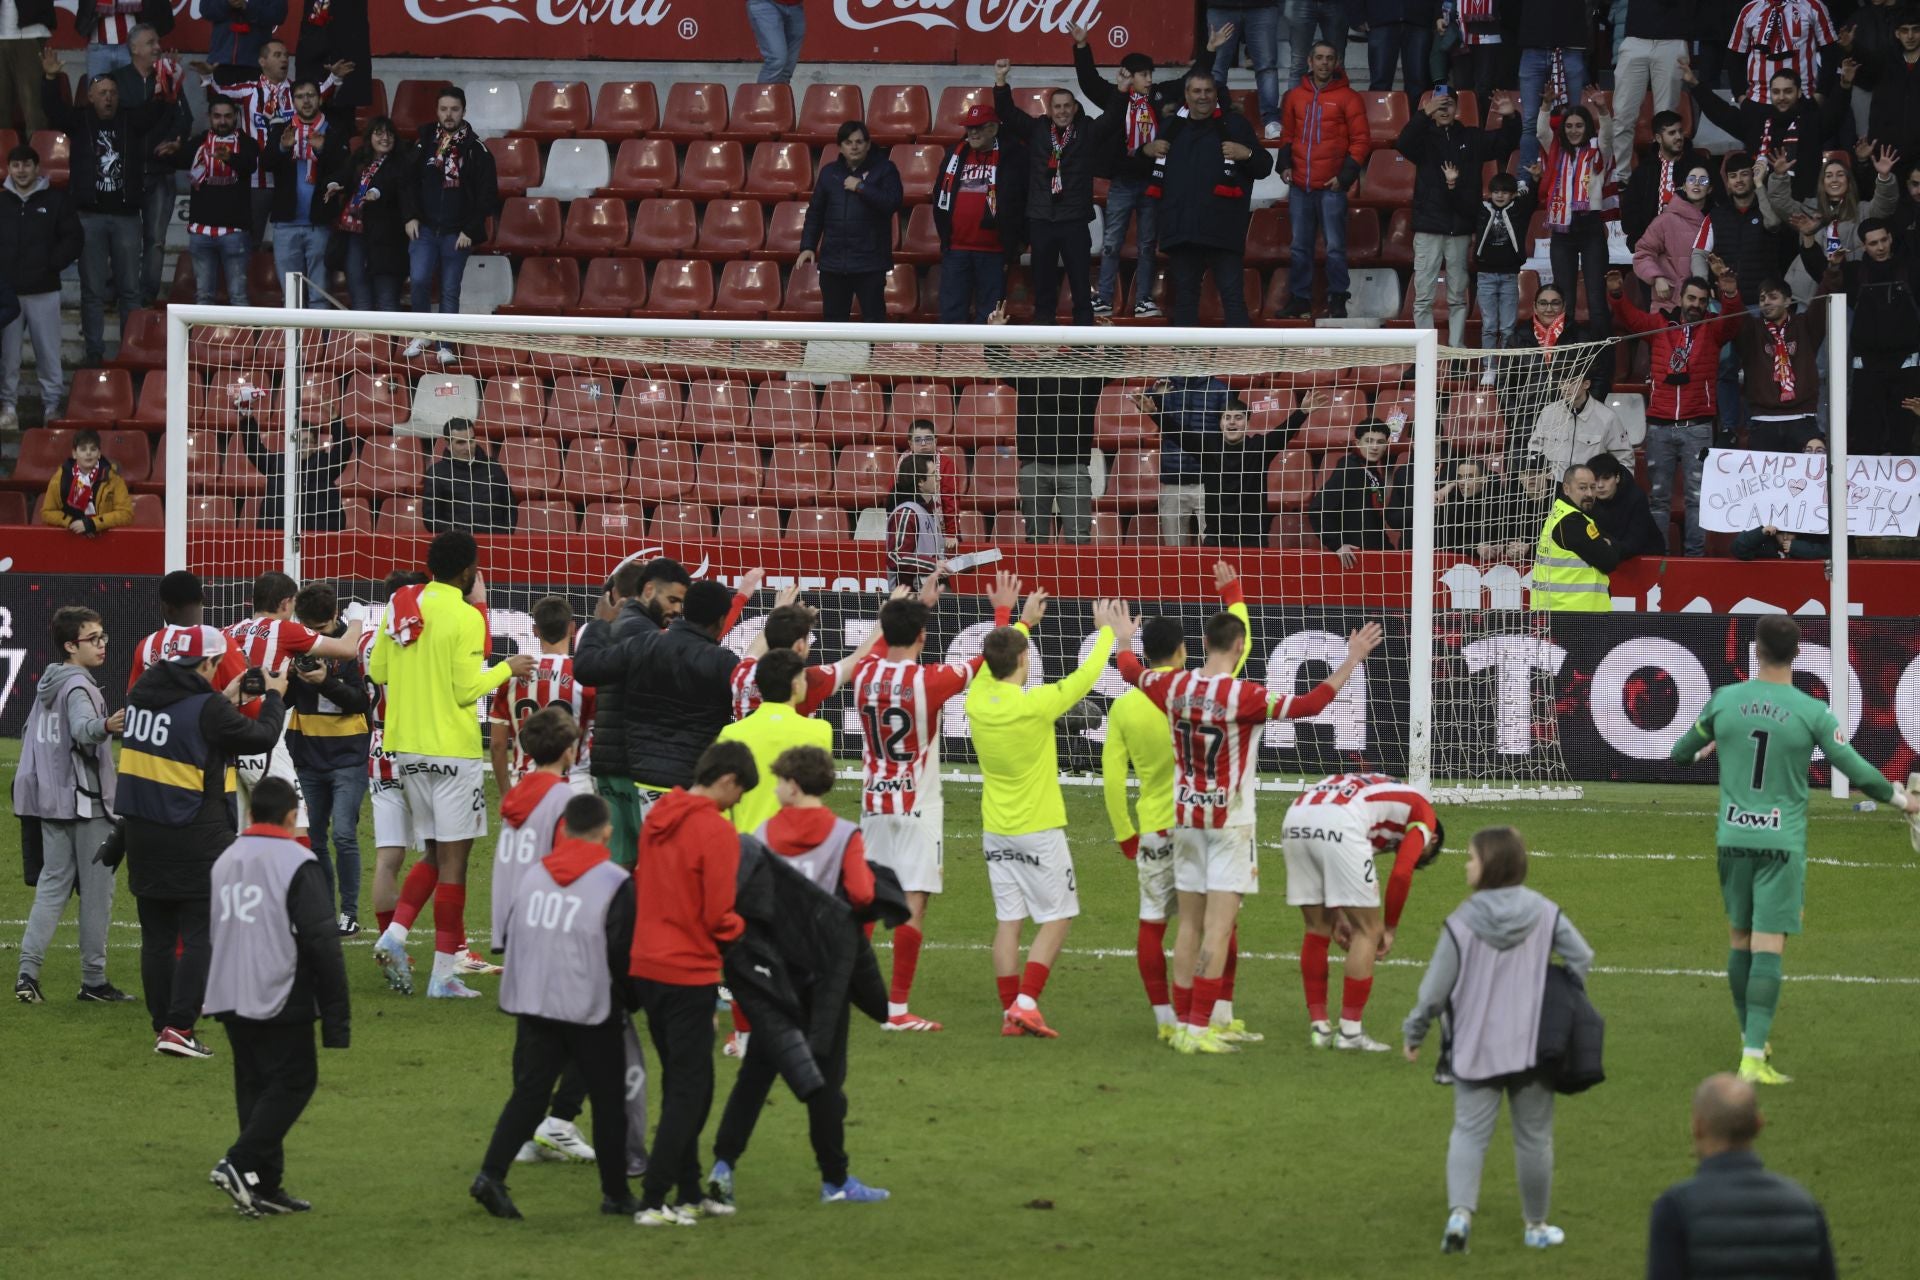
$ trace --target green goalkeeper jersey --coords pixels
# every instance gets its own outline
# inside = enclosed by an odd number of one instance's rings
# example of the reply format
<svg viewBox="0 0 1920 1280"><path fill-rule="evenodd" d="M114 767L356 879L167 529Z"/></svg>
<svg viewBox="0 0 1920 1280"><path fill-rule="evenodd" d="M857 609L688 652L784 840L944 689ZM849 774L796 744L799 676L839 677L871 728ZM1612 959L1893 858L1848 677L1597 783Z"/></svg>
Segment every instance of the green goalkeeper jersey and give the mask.
<svg viewBox="0 0 1920 1280"><path fill-rule="evenodd" d="M1893 786L1846 741L1828 705L1791 685L1755 679L1715 690L1695 725L1675 744L1670 757L1677 763L1689 762L1709 742L1715 743L1719 770L1718 844L1723 847L1754 848L1805 854L1809 772L1813 750L1818 746L1832 765L1880 802L1890 800Z"/></svg>

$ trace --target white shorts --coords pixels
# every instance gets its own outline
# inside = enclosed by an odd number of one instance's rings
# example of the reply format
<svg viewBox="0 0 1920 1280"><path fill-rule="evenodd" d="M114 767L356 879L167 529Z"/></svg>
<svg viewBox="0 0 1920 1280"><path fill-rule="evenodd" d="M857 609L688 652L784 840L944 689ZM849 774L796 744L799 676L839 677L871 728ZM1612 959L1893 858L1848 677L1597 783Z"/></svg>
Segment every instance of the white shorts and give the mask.
<svg viewBox="0 0 1920 1280"><path fill-rule="evenodd" d="M1174 876L1176 890L1187 893L1229 892L1248 895L1258 893L1258 857L1253 828L1249 825L1214 829L1179 827L1173 833Z"/></svg>
<svg viewBox="0 0 1920 1280"><path fill-rule="evenodd" d="M861 821L861 833L868 863L889 867L899 880L903 891L936 894L943 892L943 844L938 823L920 816L866 814Z"/></svg>
<svg viewBox="0 0 1920 1280"><path fill-rule="evenodd" d="M486 834L485 768L482 760L426 756L408 753L396 753L396 762L417 836L438 841L476 840Z"/></svg>
<svg viewBox="0 0 1920 1280"><path fill-rule="evenodd" d="M985 833L983 843L997 919L1003 922L1030 919L1039 924L1076 917L1080 909L1072 860L1064 829L1055 829L1013 836Z"/></svg>
<svg viewBox="0 0 1920 1280"><path fill-rule="evenodd" d="M370 785L375 848L399 848L405 850L419 850L424 848L424 842L417 834L403 784L398 779L386 781L375 779Z"/></svg>
<svg viewBox="0 0 1920 1280"><path fill-rule="evenodd" d="M254 786L266 777L278 778L293 785L298 804L296 825L304 830L309 824L309 815L302 789L283 735L268 753L239 757L236 763L236 771L240 792L243 827L247 820L247 809Z"/></svg>
<svg viewBox="0 0 1920 1280"><path fill-rule="evenodd" d="M1380 898L1371 839L1354 823L1316 814L1289 812L1283 831L1283 850L1287 874L1287 903L1296 906L1357 907L1378 908Z"/></svg>
<svg viewBox="0 0 1920 1280"><path fill-rule="evenodd" d="M1144 833L1140 836L1136 861L1140 894L1139 919L1145 921L1164 921L1178 913L1178 900L1175 882L1175 865L1172 836L1154 833Z"/></svg>
<svg viewBox="0 0 1920 1280"><path fill-rule="evenodd" d="M596 788L590 770L584 766L577 766L569 773L568 780L570 789L574 795L591 795L596 794Z"/></svg>

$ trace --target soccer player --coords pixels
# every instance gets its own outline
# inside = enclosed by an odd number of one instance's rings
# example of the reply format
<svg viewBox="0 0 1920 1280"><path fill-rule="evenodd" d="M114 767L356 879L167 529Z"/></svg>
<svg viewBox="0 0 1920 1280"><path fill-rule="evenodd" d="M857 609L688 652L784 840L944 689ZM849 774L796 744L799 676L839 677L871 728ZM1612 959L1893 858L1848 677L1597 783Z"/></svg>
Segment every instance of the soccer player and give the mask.
<svg viewBox="0 0 1920 1280"><path fill-rule="evenodd" d="M1235 677L1250 635L1246 623L1224 611L1211 618L1204 631L1204 664L1196 671L1149 671L1124 648L1117 663L1122 677L1169 714L1176 766L1174 857L1180 921L1175 941L1175 1007L1186 1004L1185 1017L1172 1043L1180 1053L1230 1053L1238 1047L1211 1028L1213 1007L1220 997L1229 948L1242 898L1258 890L1258 856L1254 837L1257 734L1267 720L1311 717L1326 709L1362 660L1378 646L1384 633L1371 622L1350 635L1346 659L1315 689L1304 695L1270 693L1263 685Z"/></svg>
<svg viewBox="0 0 1920 1280"><path fill-rule="evenodd" d="M1792 1080L1771 1065L1768 1042L1781 991L1782 956L1787 936L1800 932L1804 911L1808 770L1815 747L1869 796L1912 815L1915 799L1892 785L1848 743L1828 705L1794 687L1792 665L1800 650L1800 624L1786 615L1766 615L1756 623L1754 648L1759 674L1749 681L1715 690L1695 724L1671 748L1670 760L1682 763L1719 755L1718 870L1729 927L1728 979L1743 1039L1740 1079L1774 1086Z"/></svg>
<svg viewBox="0 0 1920 1280"><path fill-rule="evenodd" d="M1138 689L1130 688L1110 705L1102 759L1104 796L1116 839L1124 855L1136 864L1140 890L1139 923L1136 944L1137 962L1161 1040L1171 1042L1179 1024L1169 993L1164 943L1168 917L1179 908L1173 878L1174 760L1170 727L1166 714ZM1188 657L1183 629L1177 618L1157 617L1144 620L1139 631L1147 666L1158 671L1184 670ZM1246 622L1250 621L1234 568L1222 560L1214 565L1215 584L1229 612ZM1229 1037L1260 1038L1241 1027L1232 1028L1230 992L1215 1005L1214 1022ZM1138 828L1127 805L1127 781L1129 767L1139 777Z"/></svg>
<svg viewBox="0 0 1920 1280"><path fill-rule="evenodd" d="M936 665L922 663L930 607L924 595L890 599L880 610L881 645L856 669L851 682L851 706L862 726L863 780L863 834L870 863L892 868L908 901L910 920L892 931L893 954L887 1031L938 1032L942 1024L911 1013L909 1005L930 897L943 891L942 801L938 765L939 714L947 701L968 688L984 658ZM1022 584L1009 573L999 572L989 599L994 606L996 627L1008 624ZM1030 629L1044 612L1045 592L1036 591L1019 626Z"/></svg>
<svg viewBox="0 0 1920 1280"><path fill-rule="evenodd" d="M1384 1052L1391 1047L1364 1034L1362 1016L1371 992L1374 963L1389 956L1414 871L1431 863L1441 853L1444 831L1424 789L1377 774L1340 774L1318 781L1290 805L1283 828L1288 903L1301 908L1305 926L1300 965L1310 1021L1310 1045L1351 1051ZM1328 1018L1329 947L1337 927L1348 938L1339 1029L1336 1037ZM1383 923L1374 855L1391 847L1397 852L1387 890Z"/></svg>
<svg viewBox="0 0 1920 1280"><path fill-rule="evenodd" d="M129 691L147 669L162 659L163 649L170 632L179 627L195 627L203 624L204 598L202 584L196 575L184 570L176 570L165 575L161 581L159 595L164 626L144 637L135 648L128 684ZM212 682L216 690L229 691L246 668L246 659L231 645L221 657ZM257 699L249 707L242 706L243 713L257 716Z"/></svg>
<svg viewBox="0 0 1920 1280"><path fill-rule="evenodd" d="M1060 789L1055 722L1090 692L1116 646L1129 643L1136 626L1122 603L1095 601L1093 617L1100 629L1084 662L1064 680L1029 690L1025 683L1032 656L1025 628L997 627L982 643L987 675L971 684L965 704L982 776L983 846L998 919L992 956L1003 1010L1002 1036L1056 1037L1058 1033L1045 1022L1037 1003L1079 907L1071 853L1067 843L1065 805ZM1023 973L1019 964L1020 934L1027 918L1038 926Z"/></svg>
<svg viewBox="0 0 1920 1280"><path fill-rule="evenodd" d="M754 833L780 809L773 763L790 748L815 747L831 755L833 743L832 726L806 715L799 709L809 694L811 672L800 653L783 648L772 651L754 665L759 704L751 714L724 727L716 740L744 742L751 750L760 773L760 783L745 794L729 813L737 831Z"/></svg>
<svg viewBox="0 0 1920 1280"><path fill-rule="evenodd" d="M749 717L761 701L753 673L762 655L784 649L791 650L804 659L810 654L812 633L819 611L798 601L798 588L782 590L762 629L732 673L733 717L736 721ZM879 640L880 632L877 624L854 651L837 663L806 666L806 695L795 705L800 715L810 716L842 686Z"/></svg>
<svg viewBox="0 0 1920 1280"><path fill-rule="evenodd" d="M435 951L429 998L478 998L455 974L456 953L465 950L464 906L468 857L474 840L485 833L487 823L483 773L474 707L479 698L535 668L533 656L517 653L491 666L486 665L487 624L479 608L486 600L478 569L478 548L472 534L450 530L433 538L427 564L433 580L424 587L403 589L391 599L369 662L369 678L387 689L384 747L394 752L407 802L419 834L436 842L437 884L434 890ZM391 965L409 965L397 919L375 944Z"/></svg>
<svg viewBox="0 0 1920 1280"><path fill-rule="evenodd" d="M370 732L368 770L375 845L375 867L372 893L377 929L382 936L397 922L403 948L412 925L438 885L437 857L433 842L419 838L401 779L396 755L383 745L387 690L370 679L371 653L380 629L364 629L359 647L360 666L368 684ZM395 964L389 952L376 947L372 952L390 987L401 994L412 994L411 968L409 964ZM383 585L389 600L402 589L422 587L430 580L426 574L411 570L396 570L388 575ZM401 885L400 874L408 849L423 849L425 854Z"/></svg>
<svg viewBox="0 0 1920 1280"><path fill-rule="evenodd" d="M575 679L571 654L577 627L570 603L559 595L548 595L534 602L531 615L540 653L530 676L514 678L489 701L489 746L494 776L503 793L532 768L532 762L519 738L527 718L541 709L558 706L567 709L583 731L570 781L574 792L584 794L594 791L590 770L595 691Z"/></svg>

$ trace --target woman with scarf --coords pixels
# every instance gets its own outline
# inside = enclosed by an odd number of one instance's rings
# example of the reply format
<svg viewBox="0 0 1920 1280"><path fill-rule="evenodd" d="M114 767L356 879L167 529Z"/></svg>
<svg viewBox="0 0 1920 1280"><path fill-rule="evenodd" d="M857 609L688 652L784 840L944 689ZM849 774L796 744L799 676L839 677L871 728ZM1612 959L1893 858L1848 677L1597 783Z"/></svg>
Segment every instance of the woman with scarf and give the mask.
<svg viewBox="0 0 1920 1280"><path fill-rule="evenodd" d="M486 221L500 206L494 158L465 119L466 95L457 85L442 87L436 103L436 121L422 127L417 161L402 188L402 208L409 248L412 311L417 315L431 312L432 284L438 275L440 313L459 314L464 267L474 244L486 238ZM415 337L403 351L404 359L417 359L426 353L426 340ZM438 362L447 366L457 359L451 344L440 344Z"/></svg>
<svg viewBox="0 0 1920 1280"><path fill-rule="evenodd" d="M1891 148L1881 147L1872 156L1875 184L1873 198L1862 206L1850 165L1837 158L1824 159L1815 193L1809 200L1794 199L1790 166L1780 154L1774 157L1762 197L1777 218L1799 231L1801 246L1819 245L1824 256L1839 251L1849 260L1858 260L1862 251L1857 225L1865 218L1887 218L1895 212L1901 195L1893 172L1899 157ZM1797 259L1785 275L1797 298L1811 298L1818 281Z"/></svg>
<svg viewBox="0 0 1920 1280"><path fill-rule="evenodd" d="M92 537L105 530L130 524L133 514L131 499L125 480L112 462L103 456L99 432L85 428L75 435L71 455L49 480L41 511L42 523L54 528L65 527L77 535Z"/></svg>
<svg viewBox="0 0 1920 1280"><path fill-rule="evenodd" d="M1680 175L1676 193L1649 225L1634 250L1633 273L1648 285L1652 294L1652 312L1665 315L1678 308L1682 282L1693 276L1703 279L1710 277L1709 255L1713 249L1713 230L1707 214L1711 203L1711 175L1707 163L1693 164Z"/></svg>
<svg viewBox="0 0 1920 1280"><path fill-rule="evenodd" d="M335 247L342 252L351 304L355 310L399 311L401 285L409 276L408 239L403 220L401 195L410 181L411 150L400 143L393 121L384 115L370 122L362 141L327 183L314 220L334 227Z"/></svg>
<svg viewBox="0 0 1920 1280"><path fill-rule="evenodd" d="M917 589L927 576L937 571L948 553L957 549L957 540L947 535L937 513L941 508L941 481L937 454L906 454L902 459L889 505L887 536L890 575L893 585L904 585Z"/></svg>
<svg viewBox="0 0 1920 1280"><path fill-rule="evenodd" d="M1553 277L1565 298L1573 298L1576 279L1585 276L1588 298L1596 302L1603 297L1608 260L1608 223L1618 207L1618 194L1606 141L1605 116L1597 125L1595 115L1582 105L1568 108L1540 137L1547 147L1539 194L1550 234ZM1610 333L1610 322L1603 307L1591 311L1592 330L1601 338Z"/></svg>
<svg viewBox="0 0 1920 1280"><path fill-rule="evenodd" d="M1583 345L1604 340L1606 336L1574 321L1569 293L1554 283L1543 281L1536 291L1530 318L1522 318L1508 341L1508 350L1531 352L1531 358L1509 357L1498 367L1499 394L1509 420L1511 435L1518 429L1531 430L1532 422L1516 423L1521 406L1533 406L1536 418L1540 407L1561 396L1564 383L1575 373L1586 369L1594 398L1604 401L1612 386L1613 362L1612 352Z"/></svg>

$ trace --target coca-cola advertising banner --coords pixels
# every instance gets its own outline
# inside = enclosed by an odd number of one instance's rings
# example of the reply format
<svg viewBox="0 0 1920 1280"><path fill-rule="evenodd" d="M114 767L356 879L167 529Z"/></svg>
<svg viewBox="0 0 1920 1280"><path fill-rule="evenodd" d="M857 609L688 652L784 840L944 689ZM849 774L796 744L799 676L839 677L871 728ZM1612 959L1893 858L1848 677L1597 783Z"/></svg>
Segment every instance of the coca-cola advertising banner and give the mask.
<svg viewBox="0 0 1920 1280"><path fill-rule="evenodd" d="M1125 51L1143 51L1163 62L1185 62L1194 52L1194 8L1184 0L803 0L807 23L801 54L803 61L944 64L989 64L1004 56L1020 63L1067 66L1071 60L1068 26L1085 25L1101 62L1116 62ZM373 55L513 59L533 70L543 61L595 59L640 62L747 62L759 59L742 0L374 0L372 31ZM201 0L174 0L178 21L167 45L187 52L207 49L207 25L200 17ZM279 34L290 42L298 36L300 4L295 0ZM60 44L76 43L69 23L61 23ZM72 14L75 0L58 0Z"/></svg>

